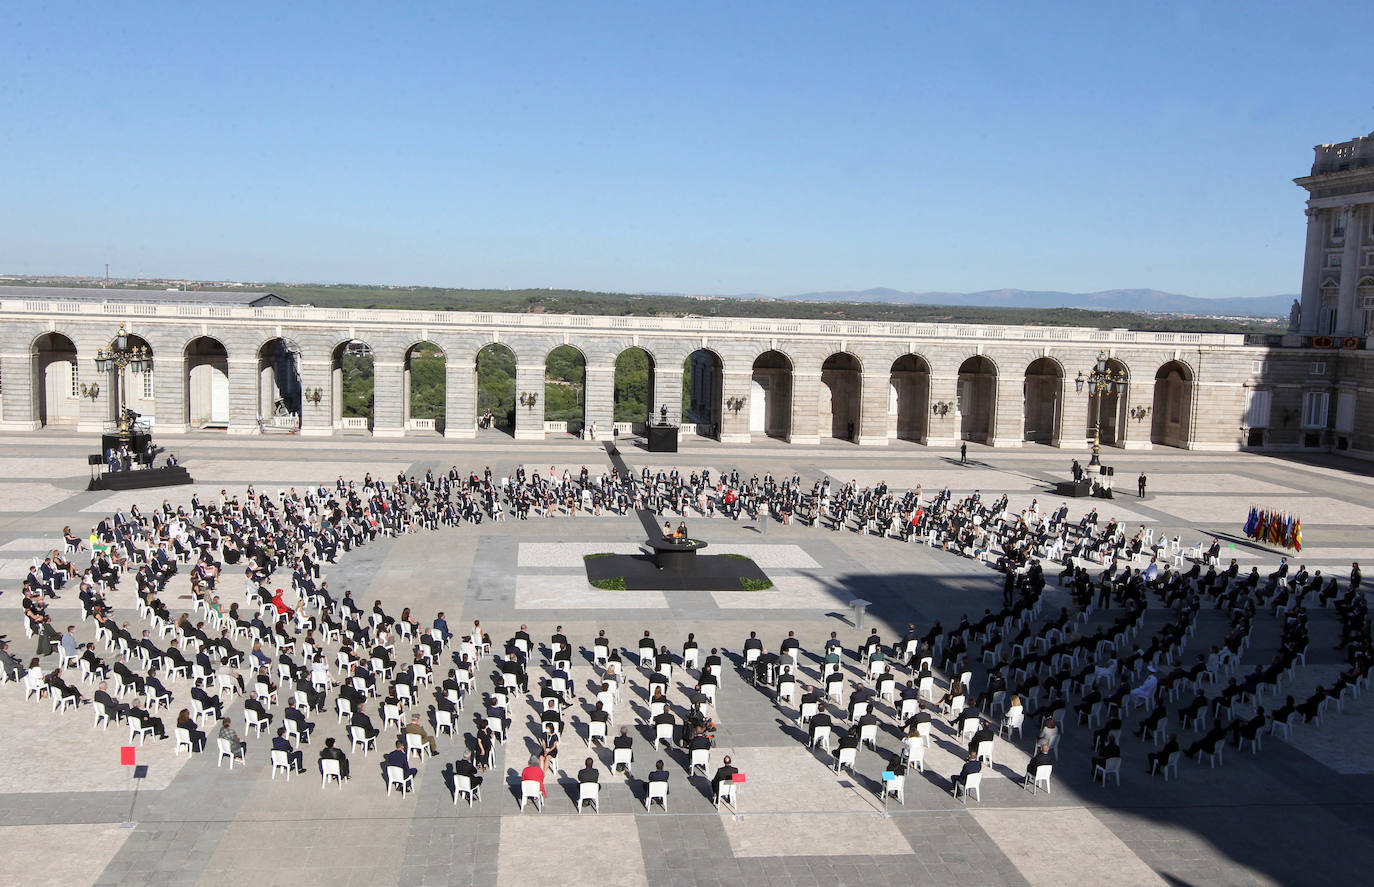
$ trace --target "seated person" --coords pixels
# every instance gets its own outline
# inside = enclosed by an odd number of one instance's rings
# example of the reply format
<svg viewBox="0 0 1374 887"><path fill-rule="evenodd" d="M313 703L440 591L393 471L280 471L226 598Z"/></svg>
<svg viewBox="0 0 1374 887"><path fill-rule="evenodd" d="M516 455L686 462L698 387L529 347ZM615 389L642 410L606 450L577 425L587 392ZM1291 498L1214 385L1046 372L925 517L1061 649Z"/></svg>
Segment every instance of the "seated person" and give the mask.
<svg viewBox="0 0 1374 887"><path fill-rule="evenodd" d="M275 736L272 741L272 751L286 752L288 766L294 768L297 773L305 773L303 762L303 752L294 748L286 735L286 728L283 726L278 728Z"/></svg>
<svg viewBox="0 0 1374 887"><path fill-rule="evenodd" d="M340 773L343 779L350 779L350 771L348 758L342 750L336 747L336 741L334 737L330 737L325 740L325 746L319 754L319 761L330 760L338 760ZM321 762L318 769L323 773L323 767Z"/></svg>

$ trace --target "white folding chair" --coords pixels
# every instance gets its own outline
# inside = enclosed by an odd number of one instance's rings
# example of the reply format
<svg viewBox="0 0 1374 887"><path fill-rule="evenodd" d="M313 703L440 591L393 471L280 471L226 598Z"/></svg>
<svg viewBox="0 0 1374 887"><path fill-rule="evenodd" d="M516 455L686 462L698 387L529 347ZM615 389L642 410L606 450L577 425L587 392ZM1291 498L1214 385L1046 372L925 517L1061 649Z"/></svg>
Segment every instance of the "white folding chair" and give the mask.
<svg viewBox="0 0 1374 887"><path fill-rule="evenodd" d="M524 811L527 800L533 800L537 809L542 813L543 801L543 797L541 783L536 780L522 780L521 787L520 810Z"/></svg>
<svg viewBox="0 0 1374 887"><path fill-rule="evenodd" d="M648 782L648 789L645 800L645 807L647 812L650 809L652 802L656 800L660 803L665 813L667 812L667 805L668 785L667 781Z"/></svg>
<svg viewBox="0 0 1374 887"><path fill-rule="evenodd" d="M354 751L361 745L365 758L369 749L375 749L376 737L368 737L363 727L359 726L350 726L351 746L349 751Z"/></svg>
<svg viewBox="0 0 1374 887"><path fill-rule="evenodd" d="M586 803L590 802L595 813L599 813L599 783L579 783L579 789L577 807L578 813L581 813Z"/></svg>
<svg viewBox="0 0 1374 887"><path fill-rule="evenodd" d="M217 746L218 750L217 767L221 766L224 760L228 758L229 764L229 768L232 772L233 765L236 760L243 764L245 760L243 753L234 749L230 741L225 738L217 738Z"/></svg>
<svg viewBox="0 0 1374 887"><path fill-rule="evenodd" d="M1109 776L1115 776L1117 781L1118 787L1120 787L1120 774L1122 759L1118 757L1109 759L1103 764L1097 765L1094 769L1093 778L1095 782L1101 776L1103 787L1106 787Z"/></svg>
<svg viewBox="0 0 1374 887"><path fill-rule="evenodd" d="M836 773L839 773L843 768L848 767L852 772L855 762L857 754L857 749L850 747L842 747L837 750L834 768Z"/></svg>
<svg viewBox="0 0 1374 887"><path fill-rule="evenodd" d="M981 803L981 796L980 789L982 773L975 773L966 777L964 782L955 786L955 795L956 799L962 797L965 806L970 795L971 795Z"/></svg>
<svg viewBox="0 0 1374 887"><path fill-rule="evenodd" d="M321 759L322 785L322 789L326 787L331 778L335 780L340 790L342 789L342 778L340 761L333 759Z"/></svg>
<svg viewBox="0 0 1374 887"><path fill-rule="evenodd" d="M455 775L453 802L456 807L460 796L464 797L471 809L475 800L480 800L480 787L472 785L470 777L461 775Z"/></svg>
<svg viewBox="0 0 1374 887"><path fill-rule="evenodd" d="M420 734L416 733L404 733L405 737L407 757L418 752L423 761L431 752L428 745Z"/></svg>
<svg viewBox="0 0 1374 887"><path fill-rule="evenodd" d="M129 742L131 745L136 735L140 746L144 744L146 736L151 734L155 731L153 726L142 721L135 715L128 716L129 732Z"/></svg>
<svg viewBox="0 0 1374 887"><path fill-rule="evenodd" d="M904 773L897 773L890 779L884 780L883 784L885 797L895 797L904 807L904 786L906 777Z"/></svg>
<svg viewBox="0 0 1374 887"><path fill-rule="evenodd" d="M1049 764L1043 764L1037 766L1033 771L1026 774L1023 784L1023 788L1028 788L1033 794L1042 786L1047 793L1051 793L1051 776L1053 765Z"/></svg>
<svg viewBox="0 0 1374 887"><path fill-rule="evenodd" d="M632 749L624 748L617 748L613 750L613 770L617 771L623 768L628 772L631 766L633 753Z"/></svg>
<svg viewBox="0 0 1374 887"><path fill-rule="evenodd" d="M285 774L288 782L290 781L291 769L287 752L275 749L270 751L271 767L271 774L270 778L274 780L276 774L279 770Z"/></svg>
<svg viewBox="0 0 1374 887"><path fill-rule="evenodd" d="M703 775L707 775L709 768L710 749L693 749L690 754L689 773L694 773L698 767L702 770Z"/></svg>
<svg viewBox="0 0 1374 887"><path fill-rule="evenodd" d="M404 795L413 790L413 776L407 774L402 767L387 765L387 795L390 796L393 788L399 788Z"/></svg>

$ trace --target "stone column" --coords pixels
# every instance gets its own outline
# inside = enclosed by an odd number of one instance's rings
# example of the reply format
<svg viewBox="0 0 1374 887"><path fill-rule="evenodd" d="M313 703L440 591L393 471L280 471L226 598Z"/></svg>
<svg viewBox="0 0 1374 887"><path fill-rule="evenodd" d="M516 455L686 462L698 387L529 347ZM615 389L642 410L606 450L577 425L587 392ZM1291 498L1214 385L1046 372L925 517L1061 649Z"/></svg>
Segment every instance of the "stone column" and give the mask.
<svg viewBox="0 0 1374 887"><path fill-rule="evenodd" d="M445 437L470 439L476 437L477 405L477 381L475 360L457 360L450 356L445 362Z"/></svg>
<svg viewBox="0 0 1374 887"><path fill-rule="evenodd" d="M1151 449L1153 445L1152 440L1152 431L1155 418L1153 411L1155 396L1155 379L1151 376L1144 379L1133 377L1130 381L1123 409L1123 418L1119 427L1124 435L1124 449L1133 450ZM1130 410L1136 406L1151 407L1151 415L1142 420L1131 419Z"/></svg>
<svg viewBox="0 0 1374 887"><path fill-rule="evenodd" d="M1356 286L1359 279L1361 250L1365 232L1368 226L1367 205L1356 205L1345 208L1345 233L1335 327L1335 336L1359 336L1363 330L1362 315L1356 300Z"/></svg>
<svg viewBox="0 0 1374 887"><path fill-rule="evenodd" d="M516 422L515 439L541 440L545 438L544 430L545 388L545 364L541 361L530 364L517 362L516 373ZM520 404L520 397L526 393L535 395L538 400L533 408Z"/></svg>
<svg viewBox="0 0 1374 887"><path fill-rule="evenodd" d="M260 432L258 409L259 385L259 362L256 355L243 358L236 358L231 354L227 361L229 384L229 419L228 434L256 434Z"/></svg>
<svg viewBox="0 0 1374 887"><path fill-rule="evenodd" d="M749 427L751 403L752 368L740 370L725 369L722 373L722 405L720 442L725 443L748 443L752 439ZM723 405L735 398L744 399L744 406L738 410L732 410Z"/></svg>
<svg viewBox="0 0 1374 887"><path fill-rule="evenodd" d="M185 357L167 358L154 355L153 385L156 418L155 433L184 433L189 430L187 393L188 377Z"/></svg>
<svg viewBox="0 0 1374 887"><path fill-rule="evenodd" d="M792 391L789 442L793 444L812 445L819 445L819 401L821 381L820 371L799 372L794 370L791 375L791 385Z"/></svg>
<svg viewBox="0 0 1374 887"><path fill-rule="evenodd" d="M1089 412L1091 406L1086 384L1084 391L1078 392L1074 379L1079 369L1072 365L1066 365L1066 376L1063 382L1059 432L1059 447L1076 451L1083 449L1088 439L1087 429L1091 418Z"/></svg>
<svg viewBox="0 0 1374 887"><path fill-rule="evenodd" d="M79 379L84 382L95 382L100 386L97 398L79 397L77 432L99 433L103 431L116 415L118 371L103 373L97 371L95 360L90 355L97 353L97 348L79 342L77 360ZM134 374L126 371L126 378L132 379Z"/></svg>
<svg viewBox="0 0 1374 887"><path fill-rule="evenodd" d="M1304 266L1301 284L1301 312L1299 334L1307 336L1316 335L1321 305L1320 279L1326 234L1326 221L1321 210L1309 207L1306 211L1308 223Z"/></svg>
<svg viewBox="0 0 1374 887"><path fill-rule="evenodd" d="M374 437L399 437L405 434L406 418L403 414L405 399L404 388L405 378L404 363L399 360L383 360L374 352L373 432Z"/></svg>
<svg viewBox="0 0 1374 887"><path fill-rule="evenodd" d="M335 410L332 361L327 358L308 360L302 357L298 361L302 389L300 423L300 433L304 436L328 436L334 433L333 415ZM317 388L321 395L318 405L304 395L308 392L314 392Z"/></svg>
<svg viewBox="0 0 1374 887"><path fill-rule="evenodd" d="M861 381L861 398L857 439L859 446L886 446L890 442L888 433L891 378L891 373L887 371L880 372L864 371Z"/></svg>
<svg viewBox="0 0 1374 887"><path fill-rule="evenodd" d="M4 389L0 402L4 410L0 417L0 428L7 430L29 431L39 429L39 399L44 396L41 381L35 384L35 355L25 351L9 351L0 354L0 370L3 374Z"/></svg>
<svg viewBox="0 0 1374 887"><path fill-rule="evenodd" d="M993 390L995 394L989 444L994 447L1005 448L1023 447L1024 441L1025 417L1025 376L999 371Z"/></svg>
<svg viewBox="0 0 1374 887"><path fill-rule="evenodd" d="M585 371L584 400L583 420L588 429L595 422L598 436L603 439L610 438L614 419L614 387L615 365L587 365Z"/></svg>
<svg viewBox="0 0 1374 887"><path fill-rule="evenodd" d="M931 412L927 417L927 438L926 442L928 446L952 446L956 444L959 436L958 417L954 409L957 394L958 374L939 374L931 373L930 379L929 402L925 408L929 411L938 402L949 403L949 411L943 416Z"/></svg>

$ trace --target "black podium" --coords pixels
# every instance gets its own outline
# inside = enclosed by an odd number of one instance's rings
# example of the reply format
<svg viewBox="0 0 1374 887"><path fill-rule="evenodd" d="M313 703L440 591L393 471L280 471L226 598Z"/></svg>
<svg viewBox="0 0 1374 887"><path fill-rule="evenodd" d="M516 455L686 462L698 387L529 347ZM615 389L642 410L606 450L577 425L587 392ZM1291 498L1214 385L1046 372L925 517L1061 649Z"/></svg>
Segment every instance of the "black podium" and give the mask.
<svg viewBox="0 0 1374 887"><path fill-rule="evenodd" d="M649 425L647 429L647 449L651 452L678 452L678 430L677 426L657 425Z"/></svg>
<svg viewBox="0 0 1374 887"><path fill-rule="evenodd" d="M658 569L674 572L686 572L695 569L697 552L707 547L707 543L699 540L677 540L668 538L646 540L645 545L652 550L655 564Z"/></svg>

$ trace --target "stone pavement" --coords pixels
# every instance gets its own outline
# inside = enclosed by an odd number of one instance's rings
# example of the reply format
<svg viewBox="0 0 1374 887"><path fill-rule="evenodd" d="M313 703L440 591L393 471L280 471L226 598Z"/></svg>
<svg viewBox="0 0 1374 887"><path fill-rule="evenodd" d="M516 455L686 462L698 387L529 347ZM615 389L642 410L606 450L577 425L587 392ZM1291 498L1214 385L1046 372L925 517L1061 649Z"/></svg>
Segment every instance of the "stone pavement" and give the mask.
<svg viewBox="0 0 1374 887"><path fill-rule="evenodd" d="M904 804L882 805L877 777L898 739L886 730L849 773L805 747L792 706L779 705L727 666L716 707L721 728L711 766L727 753L747 776L737 811L716 811L705 779L688 777L684 753L649 749L646 677L636 671L613 716L637 735L632 776L611 773L609 751L583 744L596 674L585 658L573 667L578 694L544 812L519 811L516 776L531 748L537 713L528 701L513 702L511 734L473 807L451 800L452 764L463 752L475 702L468 700L457 738L439 737L440 755L423 763L413 794L387 796L376 769L377 754L350 753L355 778L341 788L320 786L312 762L325 736L344 737L332 713L319 715L305 775L271 779L264 739L251 738L247 767L216 768L213 754L174 756L169 743L151 742L137 751L149 768L128 829L130 779L117 760L127 729L92 730L89 708L59 716L12 684L0 685L0 740L9 764L0 775L0 842L7 884L328 884L867 885L954 884L1247 884L1347 883L1359 880L1374 844L1368 730L1374 698L1362 697L1286 741L1268 736L1259 755L1229 749L1218 770L1184 761L1179 779L1165 783L1143 775L1146 744L1126 735L1122 786L1104 788L1089 781L1090 734L1067 728L1051 795L1024 793L1019 783L1032 740L1001 741L980 801L955 802L948 789L964 747L938 722L925 773L908 774ZM848 600L862 596L883 636L1000 605L1000 583L988 568L914 544L804 528L689 516L688 525L718 551L751 555L777 583L769 592L602 592L586 586L580 557L596 551L634 551L643 529L634 515L513 521L377 540L326 569L331 589L428 619L442 609L457 632L477 618L497 641L523 623L545 644L557 623L583 651L599 628L628 648L645 628L676 651L688 632L733 657L751 629L771 648L791 629L811 653L835 630L851 649L862 639L849 620ZM501 477L517 467L606 470L604 450L575 440L528 444L488 436L471 443L192 436L171 443L198 485L125 494L85 493L87 439L47 432L0 437L0 624L25 660L34 652L21 629L17 587L32 558L59 544L64 524L84 534L102 514L136 501L148 506L255 487L267 492L347 477L490 467ZM1369 468L1348 462L1158 451L1107 454L1122 478L1148 471L1151 495L1094 503L1101 513L1194 543L1216 532L1244 566L1276 563L1278 553L1249 544L1238 531L1249 504L1291 508L1303 517L1308 551L1292 559L1344 577L1352 560L1370 561ZM1055 502L1048 485L1063 474L1071 453L1038 448L1010 451L971 447L968 468L949 452L900 444L883 453L847 447L726 446L690 440L676 458L622 447L628 464L820 477L1010 495L1014 503ZM1303 693L1339 670L1333 614L1317 611L1308 666L1288 692ZM600 813L575 812L573 775L589 755L603 774ZM658 756L673 774L668 812L644 810L642 780ZM1277 627L1262 620L1244 664L1267 661L1277 645ZM1219 613L1205 612L1188 656L1218 639L1226 626ZM122 618L135 619L131 580L113 594ZM74 593L54 603L57 622L77 622ZM184 575L166 593L174 612L189 605ZM670 686L676 702L690 689L679 672ZM803 674L817 680L819 661L803 657ZM1047 609L1067 602L1051 584ZM237 581L227 576L226 600L237 597ZM237 700L227 710L241 724Z"/></svg>

